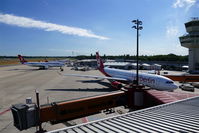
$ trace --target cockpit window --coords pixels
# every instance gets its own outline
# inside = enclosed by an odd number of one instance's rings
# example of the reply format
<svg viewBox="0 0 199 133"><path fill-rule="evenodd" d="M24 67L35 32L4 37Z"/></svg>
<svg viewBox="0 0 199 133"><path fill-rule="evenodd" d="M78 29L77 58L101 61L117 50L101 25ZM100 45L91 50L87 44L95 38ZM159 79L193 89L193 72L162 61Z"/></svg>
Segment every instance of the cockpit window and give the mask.
<svg viewBox="0 0 199 133"><path fill-rule="evenodd" d="M175 82L171 81L166 81L167 84L173 84Z"/></svg>

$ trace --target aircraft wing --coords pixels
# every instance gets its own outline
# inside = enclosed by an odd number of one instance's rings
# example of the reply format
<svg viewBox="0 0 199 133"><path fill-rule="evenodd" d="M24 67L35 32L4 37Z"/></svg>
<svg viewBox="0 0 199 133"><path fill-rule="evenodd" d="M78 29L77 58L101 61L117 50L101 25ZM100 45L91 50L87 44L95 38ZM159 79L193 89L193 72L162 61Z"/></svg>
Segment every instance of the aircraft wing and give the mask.
<svg viewBox="0 0 199 133"><path fill-rule="evenodd" d="M155 70L151 70L144 73L151 74L156 74L156 71Z"/></svg>
<svg viewBox="0 0 199 133"><path fill-rule="evenodd" d="M85 75L71 74L62 74L60 75L67 76L71 76L80 77L89 78L102 79L116 80L125 81L129 81L127 79L114 77L98 76L90 75Z"/></svg>

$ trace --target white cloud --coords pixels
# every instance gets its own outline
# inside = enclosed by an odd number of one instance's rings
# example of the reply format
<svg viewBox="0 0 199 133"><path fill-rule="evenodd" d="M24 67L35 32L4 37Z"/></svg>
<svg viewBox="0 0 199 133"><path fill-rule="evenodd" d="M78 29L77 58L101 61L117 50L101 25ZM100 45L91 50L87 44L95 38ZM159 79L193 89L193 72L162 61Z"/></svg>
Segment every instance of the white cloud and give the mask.
<svg viewBox="0 0 199 133"><path fill-rule="evenodd" d="M177 26L168 26L166 30L166 36L170 38L173 37L171 38L175 37L174 38L178 37L179 31Z"/></svg>
<svg viewBox="0 0 199 133"><path fill-rule="evenodd" d="M173 7L176 8L181 8L185 7L187 12L190 8L191 7L195 4L197 0L175 0L174 4L173 2Z"/></svg>
<svg viewBox="0 0 199 133"><path fill-rule="evenodd" d="M40 21L25 17L16 16L9 14L1 14L0 12L0 23L2 23L10 25L14 25L20 27L31 28L35 28L42 29L46 31L57 31L64 34L75 35L85 37L95 38L103 40L109 39L109 38L102 36L97 35L86 29L79 28L75 27L71 27L62 25L55 24L42 21Z"/></svg>

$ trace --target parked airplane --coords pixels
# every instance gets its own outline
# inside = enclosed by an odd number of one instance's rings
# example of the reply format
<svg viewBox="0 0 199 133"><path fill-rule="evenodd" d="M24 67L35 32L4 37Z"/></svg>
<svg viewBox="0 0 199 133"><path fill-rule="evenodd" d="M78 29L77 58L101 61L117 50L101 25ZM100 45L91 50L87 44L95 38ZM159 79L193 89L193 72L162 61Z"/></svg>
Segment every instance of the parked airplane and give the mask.
<svg viewBox="0 0 199 133"><path fill-rule="evenodd" d="M60 68L63 72L63 68L62 68L65 64L61 62L52 61L38 62L29 62L26 60L20 55L18 55L18 57L20 61L22 64L34 67L39 67L41 69L48 69L50 67L60 67Z"/></svg>
<svg viewBox="0 0 199 133"><path fill-rule="evenodd" d="M96 56L98 68L100 72L101 72L106 76L99 76L85 75L69 74L65 74L65 76L73 76L90 78L105 79L107 79L111 81L111 85L117 88L121 88L122 87L122 83L126 83L129 84L136 80L136 73L131 71L116 69L112 68L104 67L102 60L101 60L98 52L96 52ZM139 73L139 83L150 87L158 90L171 91L178 88L178 86L170 79L166 77L159 75L150 74L144 73Z"/></svg>

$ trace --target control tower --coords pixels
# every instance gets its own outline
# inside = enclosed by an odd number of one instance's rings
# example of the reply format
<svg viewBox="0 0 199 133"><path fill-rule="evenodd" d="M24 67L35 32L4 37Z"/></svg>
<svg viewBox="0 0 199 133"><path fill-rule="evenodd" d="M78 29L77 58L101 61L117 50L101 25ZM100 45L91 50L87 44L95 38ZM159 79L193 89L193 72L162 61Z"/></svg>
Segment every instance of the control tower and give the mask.
<svg viewBox="0 0 199 133"><path fill-rule="evenodd" d="M189 22L185 23L185 25L187 33L186 35L179 37L181 45L184 47L189 48L189 69L190 73L198 73L199 71L199 19L197 18L191 18L193 19Z"/></svg>

